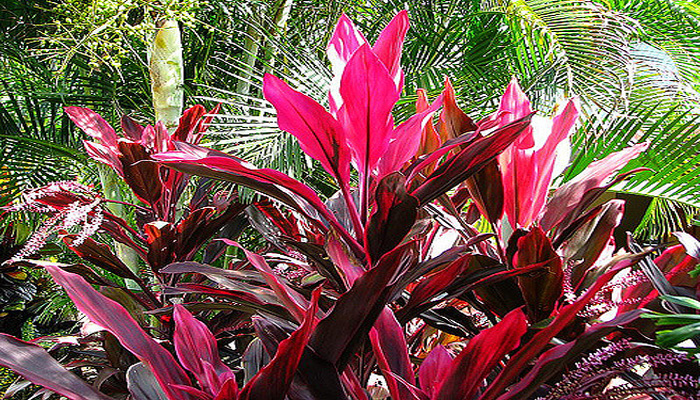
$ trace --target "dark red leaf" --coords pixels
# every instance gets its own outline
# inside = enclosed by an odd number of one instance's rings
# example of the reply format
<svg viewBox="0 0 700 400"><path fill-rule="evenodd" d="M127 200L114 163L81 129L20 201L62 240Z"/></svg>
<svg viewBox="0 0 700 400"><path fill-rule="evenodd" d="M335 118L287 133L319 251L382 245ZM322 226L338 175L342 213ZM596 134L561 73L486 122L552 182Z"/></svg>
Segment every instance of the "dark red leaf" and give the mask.
<svg viewBox="0 0 700 400"><path fill-rule="evenodd" d="M400 377L411 385L415 385L415 377L407 349L408 349L402 326L399 324L390 308L384 307L369 334L371 344L379 366L382 371L387 382L391 393L394 398L401 399L408 398L409 394L404 392L408 390L405 385L400 385L397 381L396 377Z"/></svg>
<svg viewBox="0 0 700 400"><path fill-rule="evenodd" d="M592 326L574 340L565 344L559 345L546 351L538 358L533 367L524 378L512 386L508 392L498 400L516 400L529 398L538 388L552 378L564 368L598 343L600 339L611 333L619 331L622 327L636 320L646 310L633 310L610 321L599 323Z"/></svg>
<svg viewBox="0 0 700 400"><path fill-rule="evenodd" d="M538 264L544 266L539 271L524 275L520 275L517 279L527 307L528 317L532 323L548 318L554 309L557 301L562 296L563 278L562 260L553 248L549 239L540 227L534 227L532 230L517 240L517 247L511 263L516 270Z"/></svg>
<svg viewBox="0 0 700 400"><path fill-rule="evenodd" d="M126 138L136 142L140 142L143 132L145 128L139 124L126 114L121 117L121 126Z"/></svg>
<svg viewBox="0 0 700 400"><path fill-rule="evenodd" d="M155 375L159 383L171 400L189 400L191 396L172 389L170 385L181 385L190 386L189 378L170 353L159 344L144 331L123 306L116 302L107 298L96 291L83 279L77 275L66 272L55 266L48 265L44 267L50 272L56 282L64 288L79 310L88 316L91 321L101 326L118 338L121 344L139 358Z"/></svg>
<svg viewBox="0 0 700 400"><path fill-rule="evenodd" d="M375 194L376 209L372 214L365 232L365 244L371 261L379 260L382 255L395 248L404 238L414 224L418 209L418 200L406 192L404 176L397 172L386 176L379 181Z"/></svg>
<svg viewBox="0 0 700 400"><path fill-rule="evenodd" d="M176 234L175 229L172 224L162 221L156 221L144 225L144 230L147 236L148 250L147 260L153 271L157 273L161 268L175 260L174 248L176 244Z"/></svg>
<svg viewBox="0 0 700 400"><path fill-rule="evenodd" d="M465 349L452 361L450 369L438 390L434 400L472 399L482 385L484 380L504 357L508 353L519 346L521 338L527 330L527 323L525 315L519 308L507 314L498 324L481 332L469 341Z"/></svg>
<svg viewBox="0 0 700 400"><path fill-rule="evenodd" d="M385 304L388 292L387 287L394 278L403 270L408 269L415 264L418 254L415 242L408 242L387 253L380 259L375 267L365 272L356 280L351 288L338 299L334 308L318 325L310 341L311 346L321 358L335 365L340 370L344 369L351 355L355 354L355 347L365 338Z"/></svg>
<svg viewBox="0 0 700 400"><path fill-rule="evenodd" d="M633 265L646 256L651 250L646 252L614 257L605 268L606 272L598 278L592 286L573 303L561 308L552 322L545 328L534 335L532 339L523 345L518 352L511 357L497 377L489 386L483 395L478 400L493 400L505 392L507 387L520 375L534 357L541 353L549 344L551 340L565 328L589 302L602 287L606 284L620 271Z"/></svg>
<svg viewBox="0 0 700 400"><path fill-rule="evenodd" d="M77 246L73 245L77 234L67 234L62 236L63 241L69 249L76 253L79 257L123 278L132 279L137 279L133 272L112 252L109 246L97 242L90 238L86 238L82 243Z"/></svg>
<svg viewBox="0 0 700 400"><path fill-rule="evenodd" d="M500 129L486 137L475 139L460 152L443 163L427 178L425 182L411 193L419 200L421 205L426 204L440 196L478 171L509 146L530 125L531 114Z"/></svg>
<svg viewBox="0 0 700 400"><path fill-rule="evenodd" d="M242 400L251 400L264 399L273 400L277 399L283 400L295 375L298 366L315 325L315 316L318 309L318 301L320 297L322 288L319 287L313 291L310 305L299 328L286 339L280 342L276 353L271 362L253 377L242 390L239 397Z"/></svg>
<svg viewBox="0 0 700 400"><path fill-rule="evenodd" d="M152 161L145 147L139 143L120 141L118 144L118 149L121 154L119 159L122 165L124 181L133 191L138 198L145 203L152 206L156 204L161 197L163 192L163 187L161 183L158 164Z"/></svg>

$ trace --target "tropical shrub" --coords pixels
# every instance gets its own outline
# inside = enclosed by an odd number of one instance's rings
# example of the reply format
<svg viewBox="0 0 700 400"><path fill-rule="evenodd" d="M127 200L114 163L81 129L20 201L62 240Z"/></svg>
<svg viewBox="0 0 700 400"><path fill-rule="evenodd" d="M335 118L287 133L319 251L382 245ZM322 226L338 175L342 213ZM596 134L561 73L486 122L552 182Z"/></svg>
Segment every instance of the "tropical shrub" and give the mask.
<svg viewBox="0 0 700 400"><path fill-rule="evenodd" d="M0 336L0 362L32 381L69 398L200 399L429 399L630 398L639 394L692 398L698 394L698 365L685 354L658 348L643 335L654 326L637 318L645 311L627 306L640 302L668 272L688 273L698 260L660 256L653 262L647 257L654 249L640 249L630 240L631 251L617 253L612 234L624 211L623 200L598 201L606 190L635 172L622 169L648 146L640 142L594 163L550 194L553 179L567 166L568 138L579 112L572 99L551 118L535 114L515 79L507 88L497 113L475 122L459 108L450 81L432 104L420 90L415 114L396 126L391 112L402 93L401 47L409 24L406 11L393 18L372 47L346 16L340 18L327 50L334 74L326 108L274 76L266 75L262 92L276 110L279 127L294 136L308 156L316 160L338 186L338 194L325 201L307 185L277 170L258 168L237 157L198 145L209 119L201 105L187 110L172 134L161 123L143 128L127 117L122 120L123 139L94 111L68 107L69 117L97 142L86 142L86 150L95 159L114 168L143 205L131 205L144 214L132 224L103 209L104 197L76 183L58 183L27 194L14 208L47 212L51 216L20 256L26 259L53 229L80 258L121 277L135 281L139 289L111 281L86 266L28 261L46 269L99 331L79 340L76 349L93 346L68 364L93 382L92 386L66 370L42 348L6 335ZM266 198L248 206L223 195L206 196L209 179L228 181L252 189ZM108 248L90 237L100 231L137 252L146 268L136 273ZM270 244L254 253L236 241L235 218L244 211L249 222ZM220 254L223 244L236 247L246 258L217 269L210 247ZM193 174L204 177L186 207L178 208L187 182ZM693 277L684 284L698 287ZM432 119L441 107L436 127Z"/></svg>

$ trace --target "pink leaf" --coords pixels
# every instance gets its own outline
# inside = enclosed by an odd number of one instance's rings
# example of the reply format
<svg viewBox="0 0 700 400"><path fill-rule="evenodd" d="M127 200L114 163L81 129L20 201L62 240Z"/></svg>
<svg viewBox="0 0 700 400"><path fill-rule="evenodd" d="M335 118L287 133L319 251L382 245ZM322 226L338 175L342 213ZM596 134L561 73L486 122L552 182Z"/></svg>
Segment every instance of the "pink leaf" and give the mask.
<svg viewBox="0 0 700 400"><path fill-rule="evenodd" d="M631 160L639 156L642 152L648 148L649 143L640 143L609 155L603 159L592 163L582 172L569 182L557 189L547 205L540 222L540 224L544 230L548 230L554 227L558 224L573 210L577 209L581 201L587 192L593 189L600 187Z"/></svg>
<svg viewBox="0 0 700 400"><path fill-rule="evenodd" d="M373 171L379 159L387 150L393 129L393 120L391 111L399 96L395 89L391 76L385 66L372 51L368 45L362 45L348 62L342 76L340 90L344 103L338 114L339 118L347 135L347 143L353 152L353 159L362 179L367 179Z"/></svg>
<svg viewBox="0 0 700 400"><path fill-rule="evenodd" d="M66 272L57 266L47 265L45 267L57 283L62 286L80 311L87 315L91 321L101 326L117 337L122 345L142 361L154 374L160 385L171 400L189 400L190 396L177 390L172 390L171 385L181 385L190 386L189 378L170 353L149 336L144 331L123 306L99 293L82 278L78 275Z"/></svg>
<svg viewBox="0 0 700 400"><path fill-rule="evenodd" d="M325 169L338 180L341 185L348 186L350 177L350 152L346 146L343 129L331 114L315 101L307 96L291 88L280 79L270 74L265 74L263 89L265 97L277 109L277 118L280 129L287 131L297 138L303 151L314 159L318 160Z"/></svg>
<svg viewBox="0 0 700 400"><path fill-rule="evenodd" d="M117 135L113 128L97 113L87 108L77 107L65 107L64 110L71 120L83 131L90 136L98 140L103 145L108 147L115 148L117 144Z"/></svg>
<svg viewBox="0 0 700 400"><path fill-rule="evenodd" d="M222 363L214 336L204 324L196 319L180 304L175 304L173 314L175 322L174 344L177 355L183 366L188 370L193 373L204 390L212 394L218 393L221 389L224 382L235 377L230 369ZM213 374L206 372L210 369L214 370Z"/></svg>
<svg viewBox="0 0 700 400"><path fill-rule="evenodd" d="M432 126L432 116L442 104L442 96L440 96L426 109L412 116L394 129L387 150L381 158L378 165L377 177L380 178L393 172L400 170L403 165L411 158L415 157L421 144L423 130L428 125Z"/></svg>
<svg viewBox="0 0 700 400"><path fill-rule="evenodd" d="M403 73L400 66L401 55L404 39L409 26L408 15L406 9L399 12L385 28L381 33L373 48L374 52L387 68L395 83L398 92L400 92L403 85Z"/></svg>

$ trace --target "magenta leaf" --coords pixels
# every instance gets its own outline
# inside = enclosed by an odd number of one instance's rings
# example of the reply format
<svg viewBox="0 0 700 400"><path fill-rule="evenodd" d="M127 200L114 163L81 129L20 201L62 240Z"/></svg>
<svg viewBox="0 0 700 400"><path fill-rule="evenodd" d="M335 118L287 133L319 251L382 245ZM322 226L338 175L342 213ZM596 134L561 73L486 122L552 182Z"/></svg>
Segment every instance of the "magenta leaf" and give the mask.
<svg viewBox="0 0 700 400"><path fill-rule="evenodd" d="M174 344L177 355L183 366L197 378L203 390L213 394L218 393L226 381L230 379L236 380L234 374L227 366L223 364L220 358L215 338L206 325L196 319L180 304L175 304L173 315L175 321Z"/></svg>
<svg viewBox="0 0 700 400"><path fill-rule="evenodd" d="M87 108L75 107L65 107L64 110L69 117L80 129L93 138L98 140L101 144L110 148L116 149L118 137L114 129L97 113Z"/></svg>
<svg viewBox="0 0 700 400"><path fill-rule="evenodd" d="M318 301L320 297L322 288L320 287L313 291L310 305L299 328L286 339L280 342L276 353L272 360L249 381L242 390L239 397L242 400L255 400L260 399L283 400L295 375L298 366L315 325L315 318L318 308Z"/></svg>
<svg viewBox="0 0 700 400"><path fill-rule="evenodd" d="M434 400L472 399L482 385L484 380L501 361L505 355L519 346L521 338L527 330L527 323L525 315L519 308L508 314L496 325L481 332L470 340L465 348L452 362L450 368L441 384Z"/></svg>
<svg viewBox="0 0 700 400"><path fill-rule="evenodd" d="M90 320L104 328L117 337L122 345L142 361L153 372L161 386L171 400L189 400L191 396L176 390L172 390L171 385L181 385L190 386L189 378L170 353L149 336L145 332L127 311L118 303L100 294L94 289L80 276L66 272L55 266L45 266L56 282L64 288L79 310L88 316Z"/></svg>
<svg viewBox="0 0 700 400"><path fill-rule="evenodd" d="M381 33L372 50L387 68L397 87L399 93L403 85L403 73L400 66L401 55L404 39L409 26L408 14L406 10L403 10L398 13L394 17Z"/></svg>
<svg viewBox="0 0 700 400"><path fill-rule="evenodd" d="M0 365L10 368L14 371L33 383L44 387L72 400L107 400L112 399L101 393L58 363L47 351L36 345L18 339L0 332Z"/></svg>
<svg viewBox="0 0 700 400"><path fill-rule="evenodd" d="M393 129L393 121L391 110L400 97L386 67L376 56L368 45L363 45L354 54L344 69L341 81L340 92L344 102L343 106L338 112L338 116L347 136L347 145L352 149L354 162L357 167L363 182L369 178L381 157L387 150Z"/></svg>
<svg viewBox="0 0 700 400"><path fill-rule="evenodd" d="M428 124L432 125L432 117L434 113L442 104L442 97L439 97L426 109L412 116L394 129L391 138L387 151L382 156L377 166L377 177L382 177L398 170L410 159L416 155L421 143L423 130Z"/></svg>
<svg viewBox="0 0 700 400"><path fill-rule="evenodd" d="M303 151L311 157L319 161L326 171L336 178L340 185L348 187L350 178L350 151L346 145L345 136L343 129L333 116L314 100L303 94L289 87L285 82L270 74L266 74L264 78L263 89L265 97L276 109L279 128L288 132L297 138Z"/></svg>
<svg viewBox="0 0 700 400"><path fill-rule="evenodd" d="M421 389L432 399L438 392L442 383L450 370L451 363L453 358L443 345L438 345L433 349L423 361L419 370L419 380Z"/></svg>
<svg viewBox="0 0 700 400"><path fill-rule="evenodd" d="M374 354L386 380L393 397L399 399L408 398L408 394L403 393L407 390L406 385L399 385L396 378L399 377L412 385L415 385L415 377L407 349L408 349L402 326L399 324L390 308L384 307L369 334L370 340Z"/></svg>

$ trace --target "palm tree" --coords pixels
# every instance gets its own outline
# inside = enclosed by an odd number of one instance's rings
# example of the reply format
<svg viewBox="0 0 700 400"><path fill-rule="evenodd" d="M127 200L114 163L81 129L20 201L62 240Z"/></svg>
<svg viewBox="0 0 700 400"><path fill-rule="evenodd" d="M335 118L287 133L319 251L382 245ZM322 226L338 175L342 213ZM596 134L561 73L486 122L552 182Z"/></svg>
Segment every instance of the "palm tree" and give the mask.
<svg viewBox="0 0 700 400"><path fill-rule="evenodd" d="M307 93L314 93L323 100L329 77L323 66L323 51L329 29L322 30L344 10L371 40L397 11L408 7L412 23L405 43L403 64L406 75L405 107L396 111L399 118L411 111L414 91L420 86L437 93L445 76L450 76L455 84L463 107L477 117L493 111L504 88L512 76L516 75L539 110L551 110L558 100L575 95L580 98L583 114L582 123L574 138L573 164L562 178L562 182L572 178L593 161L638 141L651 141L651 148L628 168L647 166L653 170L641 173L614 189L620 193L640 195L654 199L643 221L649 227L664 227L663 232L680 229L700 210L700 173L693 172L700 156L698 150L700 88L700 9L696 2L644 1L531 0L527 1L460 1L452 0L411 2L370 0L341 4L329 0L318 2L294 1L287 27L281 27L263 18L252 18L249 29L260 44L251 50L256 61L252 66L234 55L215 57L216 65L236 82L246 81L246 93L230 90L234 86L210 88L208 97L227 101L227 113L219 126L221 138L215 143L228 150L235 150L266 165L283 166L294 174L309 173L309 165L303 162L287 136L276 129L272 111L260 97L261 76L264 72L273 71ZM308 12L328 4L333 11L325 13ZM272 13L256 12L258 16Z"/></svg>

